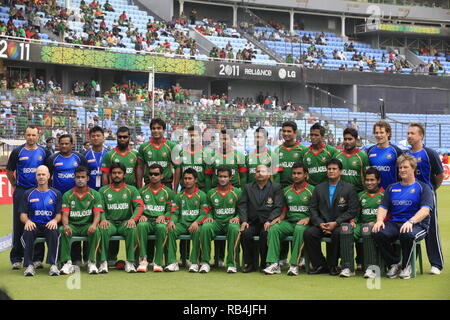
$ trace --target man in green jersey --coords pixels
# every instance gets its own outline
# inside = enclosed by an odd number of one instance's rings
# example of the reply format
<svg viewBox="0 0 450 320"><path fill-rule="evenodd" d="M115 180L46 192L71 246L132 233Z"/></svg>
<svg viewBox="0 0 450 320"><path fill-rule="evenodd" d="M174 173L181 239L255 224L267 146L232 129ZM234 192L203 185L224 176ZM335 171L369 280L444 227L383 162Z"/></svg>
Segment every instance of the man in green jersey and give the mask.
<svg viewBox="0 0 450 320"><path fill-rule="evenodd" d="M290 261L290 267L288 271L288 275L298 275L299 271L300 251L303 245L303 235L305 230L309 228L309 205L314 189L315 188L306 182L307 178L307 168L302 162L295 162L292 167L292 175L293 185L284 188L284 194L286 205L283 209L282 213L280 217L272 221L268 234L268 252L266 260L270 265L264 269L264 273L269 274L281 273L281 269L278 262L280 258L280 244L283 239L288 236L293 236L293 241L292 252Z"/></svg>
<svg viewBox="0 0 450 320"><path fill-rule="evenodd" d="M163 247L166 235L166 229L167 219L170 215L173 201L175 196L173 191L161 183L163 176L163 169L161 165L154 163L149 168L149 176L150 184L144 187L139 190L144 205L144 209L143 213L139 219L137 230L141 262L137 270L139 272L146 272L148 267L147 250L148 244L147 240L149 234L155 234L156 238L155 247L156 247L155 258L153 268L153 272L163 272Z"/></svg>
<svg viewBox="0 0 450 320"><path fill-rule="evenodd" d="M308 169L308 183L315 186L327 180L327 169L326 164L329 159L335 158L339 151L335 148L331 146L324 143L325 133L325 128L321 125L319 123L315 123L310 129L310 134L311 144L310 148L306 150L303 157L303 161L306 165Z"/></svg>
<svg viewBox="0 0 450 320"><path fill-rule="evenodd" d="M103 212L103 207L100 194L96 191L88 186L89 175L87 167L80 166L75 169L75 188L68 191L63 195L62 214L62 226L60 227L61 241L61 261L64 265L60 271L61 274L71 274L75 270L71 260L70 247L70 239L74 236L87 236L89 241L89 254L87 267L89 274L97 274L98 270L95 263L96 254L100 244L100 231L98 227L101 212Z"/></svg>
<svg viewBox="0 0 450 320"><path fill-rule="evenodd" d="M183 178L184 190L176 195L171 211L170 221L167 227L168 254L167 265L164 271L178 271L179 267L176 258L176 238L180 235L190 234L192 243L190 257L192 264L189 269L190 272L199 272L198 262L199 258L199 226L207 216L209 208L206 195L203 191L199 190L196 185L197 181L197 173L193 168L188 168L183 173Z"/></svg>
<svg viewBox="0 0 450 320"><path fill-rule="evenodd" d="M200 228L200 234L202 253L200 273L206 273L210 271L210 265L209 267L211 248L211 241L218 235L227 235L227 246L228 250L226 263L228 273L237 273L236 257L239 244L240 222L236 208L238 202L241 194L241 190L231 185L230 182L232 173L230 168L226 166L222 166L217 169L218 177L218 185L216 189L212 189L207 193L207 197L209 204L210 212Z"/></svg>
<svg viewBox="0 0 450 320"><path fill-rule="evenodd" d="M345 265L351 267L342 269L340 277L349 277L354 275L353 268L354 264L353 257L353 243L362 238L363 244L363 254L364 260L365 278L375 278L376 274L370 267L378 264L377 254L374 239L373 241L371 230L377 219L377 211L384 195L384 189L378 185L381 183L381 176L379 171L375 167L370 167L365 174L365 183L366 189L358 194L361 209L355 219L350 221L350 225L343 226L340 237L341 249L341 256Z"/></svg>
<svg viewBox="0 0 450 320"><path fill-rule="evenodd" d="M272 173L276 173L273 170L274 166L272 166L273 161L272 158L272 153L267 147L268 132L262 127L258 127L255 131L254 136L254 140L256 148L252 151L246 155L245 166L247 168L248 172L247 182L250 183L255 181L255 176L256 168L259 164L263 164L272 170Z"/></svg>
<svg viewBox="0 0 450 320"><path fill-rule="evenodd" d="M287 121L282 124L282 136L284 141L282 145L278 146L275 151L275 153L277 156L277 165L278 167L275 179L275 181L280 183L283 188L291 186L293 182L292 177L292 167L295 162L302 161L304 153L308 150L305 146L301 145L299 141L296 141L298 131L297 124L293 121Z"/></svg>
<svg viewBox="0 0 450 320"><path fill-rule="evenodd" d="M125 272L136 272L134 264L137 238L136 231L136 223L145 209L138 190L134 186L128 185L124 182L126 169L124 165L120 163L113 163L110 168L111 184L103 187L98 191L102 197L104 211L101 216L100 229L102 235L101 244L101 255L100 259L101 263L99 270L100 273L108 273L107 256L110 237L114 235L121 235L125 237L127 261L125 263Z"/></svg>
<svg viewBox="0 0 450 320"><path fill-rule="evenodd" d="M366 152L360 150L356 145L358 138L358 133L356 129L352 128L346 128L343 133L344 143L344 150L335 157L342 162L343 166L342 176L342 180L350 183L354 185L355 189L358 193L364 190L364 173L367 167L369 167L369 162L368 157Z"/></svg>
<svg viewBox="0 0 450 320"><path fill-rule="evenodd" d="M145 182L148 182L149 166L154 163L160 164L163 168L163 175L164 177L162 181L167 187L172 188L173 176L173 171L174 164L172 160L172 151L176 145L175 142L167 140L164 136L166 128L166 123L162 120L158 118L154 118L150 123L151 135L151 140L144 143L139 147L139 161L137 169L137 187L142 188L143 177ZM175 175L178 174L176 170Z"/></svg>

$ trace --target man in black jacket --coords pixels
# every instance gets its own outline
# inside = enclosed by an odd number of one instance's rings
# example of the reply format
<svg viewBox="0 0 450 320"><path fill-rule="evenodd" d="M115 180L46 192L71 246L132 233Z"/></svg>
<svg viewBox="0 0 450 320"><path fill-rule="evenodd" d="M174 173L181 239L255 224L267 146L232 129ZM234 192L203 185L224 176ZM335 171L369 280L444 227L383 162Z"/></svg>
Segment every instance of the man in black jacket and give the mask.
<svg viewBox="0 0 450 320"><path fill-rule="evenodd" d="M253 239L254 236L259 236L259 249L261 258L260 269L265 269L267 250L267 236L270 225L276 222L282 211L284 201L282 189L280 184L270 181L270 172L266 165L260 165L256 167L255 182L251 183L245 185L241 199L238 206L240 217L243 254L244 262L246 266L243 270L244 273L255 271L257 262L255 243Z"/></svg>
<svg viewBox="0 0 450 320"><path fill-rule="evenodd" d="M359 209L358 197L352 185L341 180L342 164L340 160L334 158L327 161L327 174L328 180L316 186L311 199L310 207L311 227L305 231L304 236L305 246L313 267L308 274L330 273L330 275L339 275L337 267L339 256L339 235L341 231L341 224L349 221L355 217ZM326 261L321 251L321 237L331 237L331 243L327 243L327 257Z"/></svg>

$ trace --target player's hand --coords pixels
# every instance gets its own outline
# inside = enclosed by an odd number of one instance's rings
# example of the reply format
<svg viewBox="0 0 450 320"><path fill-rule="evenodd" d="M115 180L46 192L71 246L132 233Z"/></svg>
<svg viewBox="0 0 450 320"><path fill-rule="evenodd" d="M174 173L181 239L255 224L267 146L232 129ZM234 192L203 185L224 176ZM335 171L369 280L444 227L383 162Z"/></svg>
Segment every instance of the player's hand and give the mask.
<svg viewBox="0 0 450 320"><path fill-rule="evenodd" d="M400 229L400 233L405 233L412 232L413 228L413 227L412 223L411 223L407 221L407 222L404 223Z"/></svg>
<svg viewBox="0 0 450 320"><path fill-rule="evenodd" d="M209 222L213 222L214 220L215 219L208 217L210 218L206 218L204 221L204 223Z"/></svg>
<svg viewBox="0 0 450 320"><path fill-rule="evenodd" d="M267 233L268 232L271 225L271 223L270 222L266 222L264 225L264 229Z"/></svg>
<svg viewBox="0 0 450 320"><path fill-rule="evenodd" d="M383 221L379 221L381 222L376 222L373 227L372 230L373 233L376 233L380 231L380 230L385 228L385 225Z"/></svg>
<svg viewBox="0 0 450 320"><path fill-rule="evenodd" d="M145 215L141 215L138 221L141 222L147 222L148 220L148 219Z"/></svg>
<svg viewBox="0 0 450 320"><path fill-rule="evenodd" d="M110 224L111 223L107 220L105 219L101 221L99 225L100 227L101 228L107 230L109 228Z"/></svg>
<svg viewBox="0 0 450 320"><path fill-rule="evenodd" d="M277 219L272 220L272 222L270 223L270 227L271 226L277 223L280 223L281 221L280 217L275 218Z"/></svg>
<svg viewBox="0 0 450 320"><path fill-rule="evenodd" d="M126 221L125 226L128 228L134 228L136 227L136 223L134 219L130 219Z"/></svg>
<svg viewBox="0 0 450 320"><path fill-rule="evenodd" d="M306 226L309 224L310 220L310 218L306 218L299 220L297 223L297 225L301 225Z"/></svg>
<svg viewBox="0 0 450 320"><path fill-rule="evenodd" d="M327 230L331 232L330 233L338 226L337 222L329 222L328 225Z"/></svg>
<svg viewBox="0 0 450 320"><path fill-rule="evenodd" d="M167 231L170 232L176 228L175 223L172 221L170 221L166 228L167 228Z"/></svg>
<svg viewBox="0 0 450 320"><path fill-rule="evenodd" d="M161 215L156 218L156 222L157 224L161 223L165 223L166 219L167 218L163 215Z"/></svg>
<svg viewBox="0 0 450 320"><path fill-rule="evenodd" d="M36 229L36 224L30 220L28 220L25 224L24 229L27 231L31 231L35 229Z"/></svg>
<svg viewBox="0 0 450 320"><path fill-rule="evenodd" d="M64 228L64 232L67 236L71 237L72 235L72 231L70 227L68 226L70 225L65 225Z"/></svg>
<svg viewBox="0 0 450 320"><path fill-rule="evenodd" d="M97 229L97 226L93 224L91 225L90 226L87 231L88 235L91 235L95 233Z"/></svg>
<svg viewBox="0 0 450 320"><path fill-rule="evenodd" d="M356 223L353 221L351 221L350 224L354 229L356 227Z"/></svg>
<svg viewBox="0 0 450 320"><path fill-rule="evenodd" d="M230 218L229 223L238 224L240 223L240 219L237 217L231 219Z"/></svg>
<svg viewBox="0 0 450 320"><path fill-rule="evenodd" d="M50 220L46 225L46 228L50 230L54 230L57 229L57 223L55 219Z"/></svg>
<svg viewBox="0 0 450 320"><path fill-rule="evenodd" d="M243 222L241 225L240 230L241 232L248 228L249 226L250 225L246 222Z"/></svg>
<svg viewBox="0 0 450 320"><path fill-rule="evenodd" d="M197 232L198 230L198 223L194 221L190 226L188 229L188 230L191 234Z"/></svg>
<svg viewBox="0 0 450 320"><path fill-rule="evenodd" d="M326 231L328 227L328 223L320 223L319 225L320 229L324 232Z"/></svg>

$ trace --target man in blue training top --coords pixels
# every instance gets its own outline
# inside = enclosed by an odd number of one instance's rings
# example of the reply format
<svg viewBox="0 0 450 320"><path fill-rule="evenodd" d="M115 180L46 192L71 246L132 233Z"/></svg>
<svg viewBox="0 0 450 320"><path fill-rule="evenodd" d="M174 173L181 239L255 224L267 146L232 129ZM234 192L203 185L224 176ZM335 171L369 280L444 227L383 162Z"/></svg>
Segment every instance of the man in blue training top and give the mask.
<svg viewBox="0 0 450 320"><path fill-rule="evenodd" d="M14 186L13 201L13 236L12 249L10 253L10 259L13 271L22 268L23 248L20 239L23 233L23 224L20 220L19 206L27 189L37 187L36 174L36 168L45 163L50 153L38 145L39 133L37 128L33 126L28 126L25 132L26 143L14 149L9 157L6 169L7 176L12 186ZM36 261L36 267L41 267L44 254L43 244L36 245L36 255L34 261Z"/></svg>
<svg viewBox="0 0 450 320"><path fill-rule="evenodd" d="M88 186L96 191L98 191L102 186L102 172L101 170L104 157L108 150L104 145L105 138L104 135L104 130L98 126L94 126L89 130L89 134L91 146L91 148L83 153L87 161L90 174L88 182Z"/></svg>
<svg viewBox="0 0 450 320"><path fill-rule="evenodd" d="M45 237L48 247L47 262L50 266L50 270L49 275L54 276L59 275L59 271L57 266L59 242L60 236L58 229L58 224L61 219L62 199L61 193L57 190L48 186L48 182L50 178L50 174L46 166L42 165L36 169L36 176L38 187L29 189L25 193L23 199L20 204L19 210L21 214L20 218L24 226L24 231L21 239L24 249L24 267L26 267L24 274L26 276L34 276L35 272L35 268L32 262L34 247L34 242L37 237Z"/></svg>
<svg viewBox="0 0 450 320"><path fill-rule="evenodd" d="M430 273L436 275L440 274L443 267L443 256L439 232L438 223L436 191L441 185L444 178L444 170L438 154L433 150L424 146L423 139L425 135L425 131L422 125L418 123L410 123L408 130L408 142L412 147L407 152L417 159L417 180L426 183L434 193L434 200L435 204L434 209L430 213L430 225L427 235L425 239L428 258L431 265Z"/></svg>

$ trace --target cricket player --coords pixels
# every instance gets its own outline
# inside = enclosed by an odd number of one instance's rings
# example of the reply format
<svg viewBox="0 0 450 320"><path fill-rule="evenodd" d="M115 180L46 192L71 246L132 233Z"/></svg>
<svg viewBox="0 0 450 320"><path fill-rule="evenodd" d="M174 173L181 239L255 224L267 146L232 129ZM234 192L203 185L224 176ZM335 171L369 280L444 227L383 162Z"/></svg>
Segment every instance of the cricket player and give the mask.
<svg viewBox="0 0 450 320"><path fill-rule="evenodd" d="M272 153L267 147L268 132L262 127L258 127L254 133L255 149L247 154L245 158L245 166L248 170L248 177L247 181L250 183L255 181L255 176L256 168L259 164L263 164L272 170L273 173L276 173L274 168L275 164L272 158ZM271 166L273 162L274 166ZM273 175L276 177L279 175Z"/></svg>

